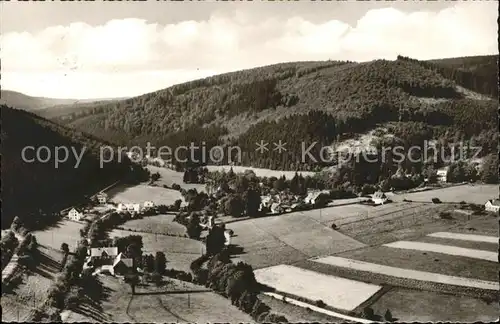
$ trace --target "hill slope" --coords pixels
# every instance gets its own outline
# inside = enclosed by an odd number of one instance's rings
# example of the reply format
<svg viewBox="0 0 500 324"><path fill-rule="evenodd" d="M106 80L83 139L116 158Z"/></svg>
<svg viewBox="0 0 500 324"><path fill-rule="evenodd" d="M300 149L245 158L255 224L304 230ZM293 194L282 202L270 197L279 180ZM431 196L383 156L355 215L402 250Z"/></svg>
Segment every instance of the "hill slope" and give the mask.
<svg viewBox="0 0 500 324"><path fill-rule="evenodd" d="M317 140L327 146L340 137L344 138L371 130L378 126L397 122L396 132L406 131L419 132L430 138L453 137L469 139L474 136L482 143L491 142L490 130L495 127L497 104L489 96L496 83L492 84L491 71L487 77L473 72L463 80L450 61L424 62L402 57L395 61L378 60L364 63L346 62L300 62L279 64L215 76L178 85L162 90L126 100L92 105L76 114L62 116L56 120L70 126L125 145L144 144L149 141L156 145L175 146L205 142L207 147L222 143L238 144L246 154L243 163L256 166L299 169L311 166L297 164L300 157L300 142ZM288 153L279 155L271 151L265 156L256 156L255 142L263 141L270 142L280 139L288 142ZM483 61L490 67L494 55L473 60L464 60L463 66L479 66Z"/></svg>
<svg viewBox="0 0 500 324"><path fill-rule="evenodd" d="M87 107L86 105L90 103L99 103L121 99L120 98L112 99L60 99L40 97L32 97L19 92L7 90L0 90L0 105L5 105L11 107L16 107L16 109L31 111L45 118L51 118L75 112L81 107Z"/></svg>
<svg viewBox="0 0 500 324"><path fill-rule="evenodd" d="M13 109L4 105L0 106L2 117L1 139L2 173L2 228L8 227L14 216L19 216L27 226L41 225L49 222L48 216L52 213L82 200L84 195L92 194L117 180L132 181L144 178L145 174L143 169L133 164L124 157L120 164L117 159L100 168L99 161L99 147L105 144L96 138L74 130L61 126L25 111ZM44 146L50 149L52 156L47 162L25 162L22 157L23 149L30 146L37 148ZM69 151L69 157L67 161L59 164L56 169L54 154L56 147L66 147ZM30 149L25 152L26 160L32 160L36 156L34 150ZM79 165L71 149L80 154L85 146L85 150ZM39 153L43 161L47 156L47 151ZM48 218L43 220L42 213Z"/></svg>

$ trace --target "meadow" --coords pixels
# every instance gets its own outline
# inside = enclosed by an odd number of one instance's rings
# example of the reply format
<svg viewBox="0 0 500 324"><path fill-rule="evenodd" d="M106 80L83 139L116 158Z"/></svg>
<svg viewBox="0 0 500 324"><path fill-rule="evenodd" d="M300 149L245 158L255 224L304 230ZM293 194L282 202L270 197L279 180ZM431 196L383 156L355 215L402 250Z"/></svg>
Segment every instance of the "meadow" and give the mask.
<svg viewBox="0 0 500 324"><path fill-rule="evenodd" d="M164 252L167 259L167 268L173 268L179 270L189 271L190 263L201 255L205 250L204 244L201 242L187 238L181 237L177 237L141 232L132 232L118 229L114 229L109 233L109 237L122 237L130 235L138 235L142 236L143 246L143 254L154 254L159 251Z"/></svg>
<svg viewBox="0 0 500 324"><path fill-rule="evenodd" d="M178 191L157 186L151 186L142 184L130 187L123 186L118 186L108 191L109 198L116 203L142 203L148 200L153 202L157 205L163 204L164 205L169 205L174 204L176 200L180 199L183 200L181 193Z"/></svg>
<svg viewBox="0 0 500 324"><path fill-rule="evenodd" d="M159 215L149 216L139 219L135 219L127 221L124 225L120 226L127 230L143 232L154 234L173 235L184 235L186 232L186 228L182 225L178 223L173 221L176 215L170 214L161 214Z"/></svg>
<svg viewBox="0 0 500 324"><path fill-rule="evenodd" d="M231 304L229 300L203 287L169 278L165 287L146 286L136 287L136 294L132 296L130 286L119 279L107 276L100 276L99 278L106 289L106 293L98 308L87 305L80 305L77 310L64 311L62 317L64 322L134 322L151 323L160 321L166 323L194 323L199 322L240 323L238 322L253 323L252 318Z"/></svg>

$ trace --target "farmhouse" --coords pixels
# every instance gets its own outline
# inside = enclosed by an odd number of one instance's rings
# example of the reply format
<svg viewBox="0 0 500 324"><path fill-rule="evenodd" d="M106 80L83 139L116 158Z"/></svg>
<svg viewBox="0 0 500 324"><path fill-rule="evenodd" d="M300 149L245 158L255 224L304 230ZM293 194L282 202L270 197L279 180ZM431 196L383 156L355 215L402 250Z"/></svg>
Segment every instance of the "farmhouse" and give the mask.
<svg viewBox="0 0 500 324"><path fill-rule="evenodd" d="M135 203L125 203L127 204L119 203L116 209L119 213L120 212L139 213L141 211L141 207L140 204Z"/></svg>
<svg viewBox="0 0 500 324"><path fill-rule="evenodd" d="M436 171L438 181L442 182L446 182L447 181L447 177L448 167L443 167L445 168L441 168Z"/></svg>
<svg viewBox="0 0 500 324"><path fill-rule="evenodd" d="M133 267L133 260L130 258L126 258L121 252L116 258L112 266L112 271L110 271L112 275L118 274L119 275L123 275L132 271Z"/></svg>
<svg viewBox="0 0 500 324"><path fill-rule="evenodd" d="M488 200L485 204L485 210L488 211L498 213L500 210L500 200L498 199L497 199Z"/></svg>
<svg viewBox="0 0 500 324"><path fill-rule="evenodd" d="M75 208L72 208L68 213L68 217L70 220L79 221L84 217L82 216L84 216L82 212Z"/></svg>
<svg viewBox="0 0 500 324"><path fill-rule="evenodd" d="M96 195L97 199L100 204L104 204L106 203L108 199L108 195L106 193L102 192Z"/></svg>
<svg viewBox="0 0 500 324"><path fill-rule="evenodd" d="M90 251L90 256L91 260L99 260L106 261L113 260L118 254L118 248L116 247L99 247L97 248L91 248Z"/></svg>
<svg viewBox="0 0 500 324"><path fill-rule="evenodd" d="M385 203L388 199L386 195L381 191L377 191L372 195L372 199L373 203L377 205L381 205Z"/></svg>
<svg viewBox="0 0 500 324"><path fill-rule="evenodd" d="M143 207L146 208L153 208L155 205L153 201L146 201L143 203Z"/></svg>

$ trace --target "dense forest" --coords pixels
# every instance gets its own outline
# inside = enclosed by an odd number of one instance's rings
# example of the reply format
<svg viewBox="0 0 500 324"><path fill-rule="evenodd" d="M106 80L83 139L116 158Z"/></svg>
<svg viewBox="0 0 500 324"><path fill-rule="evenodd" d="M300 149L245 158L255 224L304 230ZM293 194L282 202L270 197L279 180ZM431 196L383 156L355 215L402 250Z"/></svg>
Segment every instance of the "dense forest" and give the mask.
<svg viewBox="0 0 500 324"><path fill-rule="evenodd" d="M8 227L14 217L18 216L27 228L46 224L54 213L75 203L81 202L84 197L95 193L99 190L119 180L126 182L135 182L147 179L148 175L146 171L138 165L131 163L126 156L122 156L120 163L116 155L112 162L105 163L101 169L99 161L99 153L101 145L110 145L94 137L54 123L28 112L1 106L2 120L1 136L2 176L2 228ZM45 163L40 161L28 162L23 161L22 154L23 148L33 145L34 149L45 146L50 149L52 156L47 160L47 151L40 151L40 157ZM78 154L86 147L80 163L76 168L77 159L71 150L67 161L55 166L54 154L56 147L67 147L69 151L73 148ZM35 151L26 151L25 157L30 160L35 158Z"/></svg>
<svg viewBox="0 0 500 324"><path fill-rule="evenodd" d="M498 103L493 99L497 94L497 56L487 56L423 61L400 56L394 61L380 60L361 63L347 61L297 62L278 64L214 76L177 85L155 92L132 98L106 102L81 104L72 112L54 117L54 121L114 143L126 146L151 144L156 147L166 145L173 149L193 143L208 150L215 146L239 146L242 153L241 165L288 170L316 170L336 163L335 158L326 163L320 161L321 147L335 144L376 129L383 129L394 136L390 139L376 138L378 147L402 145L407 151L411 145L422 146L425 140L432 140L450 156L455 153L447 146L458 143L470 147L481 147L479 157L490 156L498 151ZM374 182L402 170L408 172L427 168L426 161L402 164L391 160L363 167L372 175L368 182ZM273 149L273 142L286 142L286 151L280 154ZM317 143L310 151L311 160L303 161L303 145L308 146ZM255 149L260 141L270 143L268 152L258 153ZM360 184L366 177L353 176L352 181ZM432 168L443 166L443 159L438 159ZM355 165L343 166L349 170L365 164L361 162ZM231 160L227 157L218 163L227 164ZM182 169L186 163L176 163ZM200 160L199 151L194 158ZM186 152L180 158L188 157Z"/></svg>

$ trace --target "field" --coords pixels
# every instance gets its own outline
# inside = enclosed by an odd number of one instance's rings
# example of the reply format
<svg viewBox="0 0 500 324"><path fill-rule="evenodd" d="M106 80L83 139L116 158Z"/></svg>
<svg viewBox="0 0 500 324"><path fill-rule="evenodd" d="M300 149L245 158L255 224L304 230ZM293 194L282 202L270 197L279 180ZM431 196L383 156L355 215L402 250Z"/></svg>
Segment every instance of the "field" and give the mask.
<svg viewBox="0 0 500 324"><path fill-rule="evenodd" d="M183 200L181 193L179 191L146 185L141 184L132 187L118 186L108 191L109 198L118 203L142 203L148 200L153 201L157 205L163 204L168 205L174 204L177 199Z"/></svg>
<svg viewBox="0 0 500 324"><path fill-rule="evenodd" d="M498 305L494 302L489 304L482 300L473 298L466 296L456 296L448 294L399 288L394 288L385 294L371 306L377 314L384 314L387 309L390 309L394 318L401 322L411 323L412 322L460 322L464 323L481 322L493 322L498 320Z"/></svg>
<svg viewBox="0 0 500 324"><path fill-rule="evenodd" d="M367 272L371 272L400 278L439 283L449 285L459 286L491 290L498 290L499 288L498 282L469 278L445 275L435 272L430 272L390 266L367 262L346 258L331 256L312 260L315 262L323 263L329 265Z"/></svg>
<svg viewBox="0 0 500 324"><path fill-rule="evenodd" d="M314 301L321 300L327 305L339 309L350 311L354 310L358 306L382 288L379 286L323 274L287 265L280 265L272 267L258 270L255 273L256 279L261 283L273 287L279 291L308 299Z"/></svg>
<svg viewBox="0 0 500 324"><path fill-rule="evenodd" d="M459 202L464 201L468 203L472 203L484 205L488 199L498 198L499 189L498 185L462 185L445 188L405 194L393 195L397 199L406 199L414 201L426 202L430 202L432 198L436 197L445 202Z"/></svg>
<svg viewBox="0 0 500 324"><path fill-rule="evenodd" d="M212 172L217 171L223 171L228 172L232 168L235 173L243 173L247 170L252 170L256 176L261 177L274 177L278 178L284 175L286 179L291 179L295 176L295 171L284 171L259 168L240 166L232 166L226 165L218 166L212 165L207 167L207 169ZM304 176L312 176L316 173L314 172L301 171L303 172L298 172Z"/></svg>
<svg viewBox="0 0 500 324"><path fill-rule="evenodd" d="M343 319L340 319L332 315L324 314L331 312L325 309L318 309L316 312L316 307L312 305L304 308L300 302L295 306L289 298L285 298L285 303L282 298L276 298L263 293L258 297L270 307L274 313L285 316L291 323L304 322L326 323L329 322L347 322Z"/></svg>
<svg viewBox="0 0 500 324"><path fill-rule="evenodd" d="M385 246L395 248L422 251L432 252L451 255L463 256L469 258L479 259L488 261L497 262L498 260L498 252L487 251L476 249L472 249L460 247L445 245L423 242L401 241L391 243L383 245Z"/></svg>
<svg viewBox="0 0 500 324"><path fill-rule="evenodd" d="M140 219L136 219L128 221L120 227L131 230L136 231L151 233L165 234L178 235L184 235L186 231L185 227L178 223L173 221L175 215L171 214L167 215L161 214L163 215L158 215L145 217Z"/></svg>
<svg viewBox="0 0 500 324"><path fill-rule="evenodd" d="M455 233L445 232L439 232L435 233L432 233L426 236L441 238L454 239L468 241L479 242L494 243L498 243L499 241L498 237L482 235L466 234Z"/></svg>
<svg viewBox="0 0 500 324"><path fill-rule="evenodd" d="M113 277L99 276L107 291L107 295L100 303L100 310L85 305L74 311L65 311L62 317L64 322L134 322L151 323L160 321L166 323L189 323L204 322L235 323L244 322L249 323L253 322L252 318L235 307L225 298L200 286L172 279L168 279L167 287L159 287L145 286L136 288L136 294L132 296L130 286Z"/></svg>
<svg viewBox="0 0 500 324"><path fill-rule="evenodd" d="M43 230L33 232L37 239L38 243L44 246L59 250L62 243L67 243L70 249L73 250L76 246L80 238L80 234L79 230L84 227L84 223L77 222L65 219L59 221L55 224L50 227Z"/></svg>
<svg viewBox="0 0 500 324"><path fill-rule="evenodd" d="M40 262L36 269L32 272L23 272L20 284L15 287L12 292L3 291L1 300L2 314L2 322L18 321L22 322L27 321L32 314L34 309L45 302L47 298L47 293L54 281L55 277L62 267L61 263L63 258L62 253L51 249L39 247L40 255Z"/></svg>
<svg viewBox="0 0 500 324"><path fill-rule="evenodd" d="M205 191L205 184L187 184L183 183L183 178L184 172L179 172L166 168L159 167L148 165L147 168L152 173L158 172L160 175L160 179L155 183L160 186L166 185L170 187L175 183L179 185L184 189L188 190L191 189L195 189L199 192L201 191Z"/></svg>
<svg viewBox="0 0 500 324"><path fill-rule="evenodd" d="M363 247L363 244L325 226L313 219L298 212L272 217L265 217L227 224L227 228L233 230L235 234L231 243L240 246L244 253L236 257L251 264L255 268L259 268L287 263L292 263L315 256L326 255Z"/></svg>
<svg viewBox="0 0 500 324"><path fill-rule="evenodd" d="M121 237L131 235L141 235L143 239L143 254L154 254L159 251L161 251L165 253L167 260L167 268L174 268L180 270L189 271L189 266L192 261L199 257L204 250L204 246L201 242L187 238L181 237L175 237L163 235L140 232L132 232L118 229L114 229L109 235L111 238L116 236Z"/></svg>

